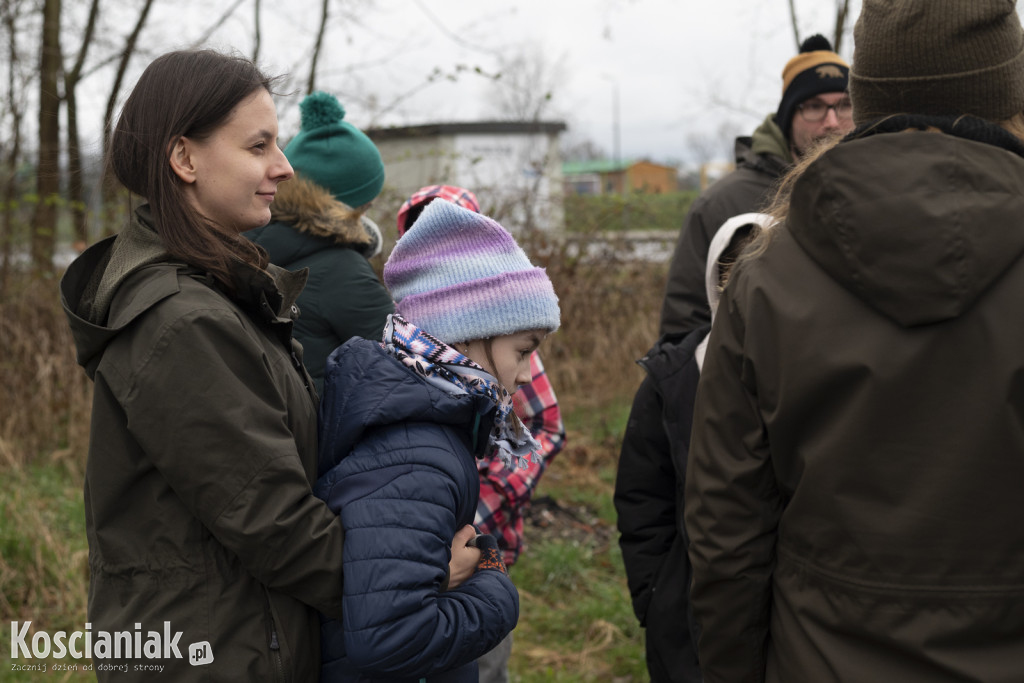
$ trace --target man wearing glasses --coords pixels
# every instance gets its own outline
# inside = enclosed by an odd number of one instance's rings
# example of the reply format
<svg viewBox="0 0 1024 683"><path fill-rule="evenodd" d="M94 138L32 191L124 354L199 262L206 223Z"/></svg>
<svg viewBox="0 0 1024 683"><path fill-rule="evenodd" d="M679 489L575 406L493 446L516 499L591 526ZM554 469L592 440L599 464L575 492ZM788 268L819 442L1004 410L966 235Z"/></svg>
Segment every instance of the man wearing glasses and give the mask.
<svg viewBox="0 0 1024 683"><path fill-rule="evenodd" d="M799 54L789 60L783 71L783 93L777 112L769 115L750 137L739 137L736 142L736 169L713 185L695 201L685 219L671 263L661 317L661 336L679 337L710 322L710 312L705 291L705 263L710 241L719 227L732 216L761 210L770 200L775 182L818 141L834 134L844 134L853 129L852 109L847 91L849 66L832 48L828 40L819 34L804 40Z"/></svg>

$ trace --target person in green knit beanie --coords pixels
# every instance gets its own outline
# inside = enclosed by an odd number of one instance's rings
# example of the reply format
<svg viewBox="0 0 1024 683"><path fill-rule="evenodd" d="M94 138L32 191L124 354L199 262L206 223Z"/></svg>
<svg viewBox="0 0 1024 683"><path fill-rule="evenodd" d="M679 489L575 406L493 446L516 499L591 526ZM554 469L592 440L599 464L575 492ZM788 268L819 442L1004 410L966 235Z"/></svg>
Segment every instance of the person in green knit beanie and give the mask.
<svg viewBox="0 0 1024 683"><path fill-rule="evenodd" d="M289 270L309 269L307 284L297 301L300 315L294 326L294 337L303 345L303 361L320 391L328 353L354 335L378 340L386 318L393 310L392 299L367 260L380 253L382 240L379 228L365 214L384 185L385 168L377 147L361 130L345 120L345 109L335 96L325 92L313 92L300 103L301 130L283 150L296 173L293 180L281 184L271 208L272 221L264 227L247 232L246 236L267 250L271 262Z"/></svg>
<svg viewBox="0 0 1024 683"><path fill-rule="evenodd" d="M369 137L344 119L346 111L335 97L325 92L313 92L301 102L301 130L286 146L285 153L297 174L328 190L339 201L353 208L364 207L376 198L384 184L385 170L379 151Z"/></svg>

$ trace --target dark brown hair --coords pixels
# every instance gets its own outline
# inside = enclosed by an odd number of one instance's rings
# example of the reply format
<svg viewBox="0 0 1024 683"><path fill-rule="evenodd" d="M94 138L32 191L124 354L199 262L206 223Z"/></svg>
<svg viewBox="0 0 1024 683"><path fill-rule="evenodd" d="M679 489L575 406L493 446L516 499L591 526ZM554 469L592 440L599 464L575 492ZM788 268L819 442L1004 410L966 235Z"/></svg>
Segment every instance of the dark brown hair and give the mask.
<svg viewBox="0 0 1024 683"><path fill-rule="evenodd" d="M238 104L261 87L270 92L273 81L247 59L210 50L186 50L164 54L148 66L125 103L112 137L107 162L111 171L128 190L148 200L156 230L170 255L208 272L229 291L235 291L230 263L240 261L264 270L268 262L266 253L242 236L201 216L185 198L184 184L171 167L169 157L173 145L182 136L200 140L207 138L225 122Z"/></svg>

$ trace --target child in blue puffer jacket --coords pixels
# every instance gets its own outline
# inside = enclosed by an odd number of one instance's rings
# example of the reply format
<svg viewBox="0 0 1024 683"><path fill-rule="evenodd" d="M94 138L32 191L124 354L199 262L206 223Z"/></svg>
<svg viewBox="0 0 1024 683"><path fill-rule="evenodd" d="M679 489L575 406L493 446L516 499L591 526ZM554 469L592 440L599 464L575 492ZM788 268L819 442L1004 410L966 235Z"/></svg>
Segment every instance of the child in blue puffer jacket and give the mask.
<svg viewBox="0 0 1024 683"><path fill-rule="evenodd" d="M559 327L558 299L544 270L533 266L511 236L494 220L447 202L432 202L394 249L385 267L384 280L396 303L396 312L387 319L382 343L354 337L329 356L320 413L320 478L316 491L341 518L345 531L343 620L323 620L321 681L353 683L379 680L440 683L477 681L476 659L503 639L518 622L518 595L507 575L494 537L465 534L478 505L479 485L476 460L497 451L510 468L523 464L539 446L513 412L511 396L519 385L531 382L530 357L545 336ZM479 551L479 563L470 577L449 576L449 561Z"/></svg>

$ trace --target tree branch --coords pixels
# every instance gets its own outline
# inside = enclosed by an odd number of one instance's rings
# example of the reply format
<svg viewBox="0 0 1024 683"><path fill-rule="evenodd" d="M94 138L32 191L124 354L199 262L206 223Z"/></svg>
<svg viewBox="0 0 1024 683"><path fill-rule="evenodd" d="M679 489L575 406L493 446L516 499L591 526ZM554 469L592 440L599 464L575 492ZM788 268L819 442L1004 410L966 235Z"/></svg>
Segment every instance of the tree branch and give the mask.
<svg viewBox="0 0 1024 683"><path fill-rule="evenodd" d="M220 28L226 21L237 9L241 5L244 0L235 0L235 2L220 16L216 22L209 26L205 32L196 40L191 44L189 49L195 49L200 47L207 42L214 32Z"/></svg>
<svg viewBox="0 0 1024 683"><path fill-rule="evenodd" d="M797 52L800 49L801 41L797 19L795 4L795 0L789 0L788 4L790 12L791 22Z"/></svg>
<svg viewBox="0 0 1024 683"><path fill-rule="evenodd" d="M845 31L846 24L849 13L849 0L836 0L837 4L837 10L833 44L835 52L839 53Z"/></svg>
<svg viewBox="0 0 1024 683"><path fill-rule="evenodd" d="M307 88L307 94L311 94L315 88L315 77L317 65L328 18L329 0L322 0L322 8L320 25L312 56Z"/></svg>

